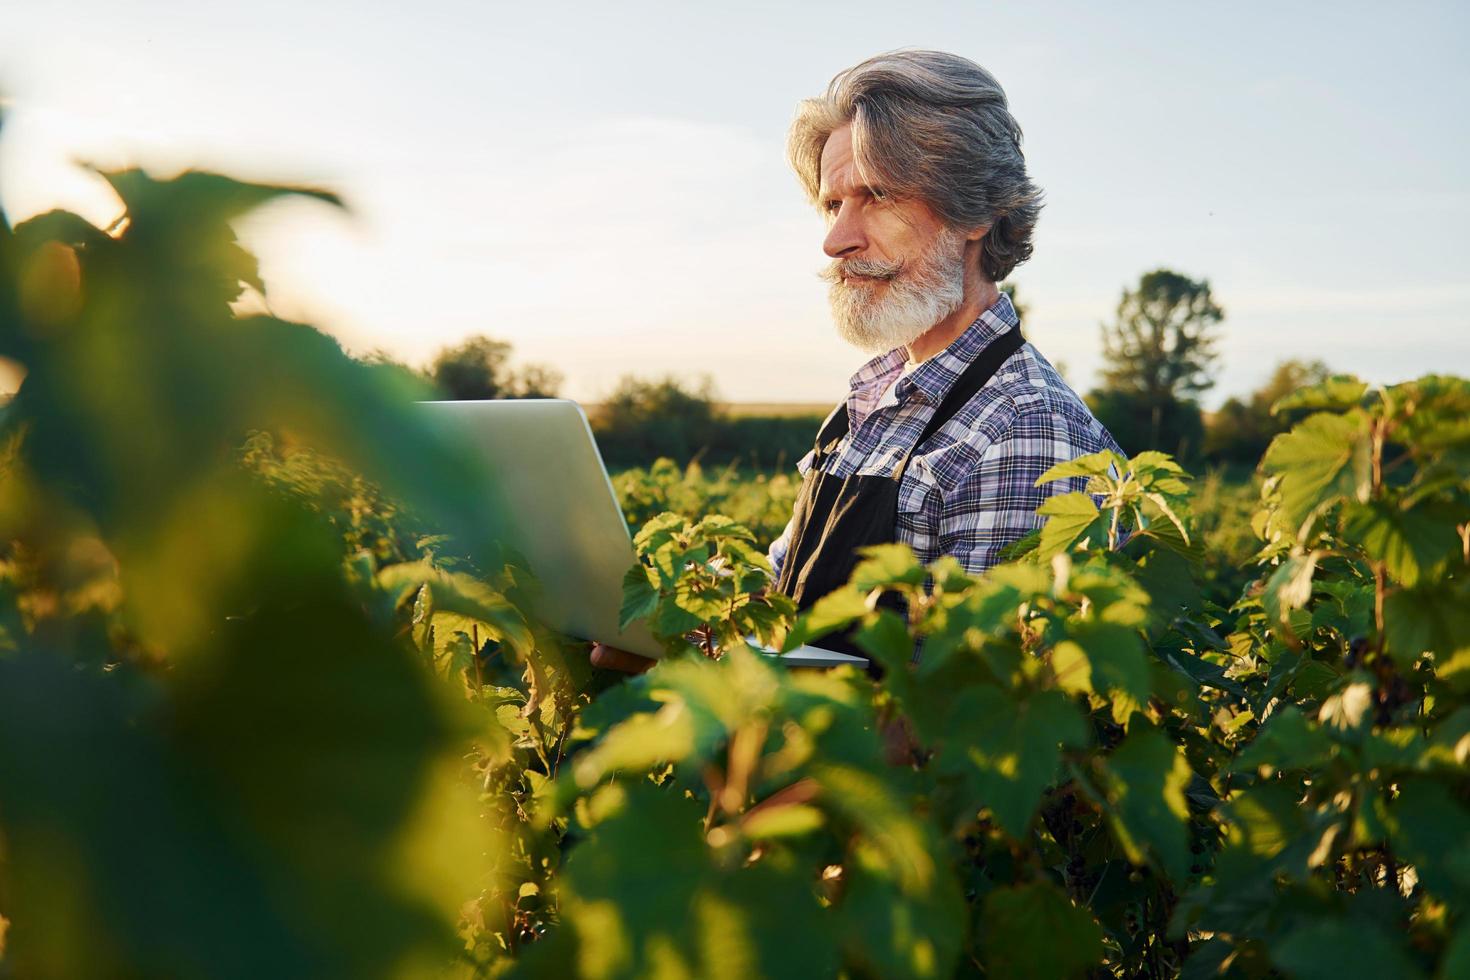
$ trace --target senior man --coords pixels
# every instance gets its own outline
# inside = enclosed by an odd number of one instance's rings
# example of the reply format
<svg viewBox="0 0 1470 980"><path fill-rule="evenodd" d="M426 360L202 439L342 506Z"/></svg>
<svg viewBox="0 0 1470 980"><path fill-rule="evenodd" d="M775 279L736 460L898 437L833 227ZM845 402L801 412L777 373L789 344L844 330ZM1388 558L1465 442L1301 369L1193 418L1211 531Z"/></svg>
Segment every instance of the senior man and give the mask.
<svg viewBox="0 0 1470 980"><path fill-rule="evenodd" d="M1036 486L1036 479L1054 464L1118 445L1047 360L1023 338L1015 308L998 286L1030 253L1042 195L1027 175L1019 126L995 77L968 59L938 51L901 51L874 57L836 76L823 96L802 102L789 135L788 156L807 194L825 219L830 306L840 336L875 356L852 376L847 397L822 424L813 449L797 464L803 480L792 518L769 552L777 586L804 609L850 577L862 546L893 541L908 543L926 564L948 553L976 576L996 563L1002 549L1043 523L1035 511L1051 495L1082 489L1080 478ZM629 671L647 669L654 661L599 644L592 651L593 664Z"/></svg>

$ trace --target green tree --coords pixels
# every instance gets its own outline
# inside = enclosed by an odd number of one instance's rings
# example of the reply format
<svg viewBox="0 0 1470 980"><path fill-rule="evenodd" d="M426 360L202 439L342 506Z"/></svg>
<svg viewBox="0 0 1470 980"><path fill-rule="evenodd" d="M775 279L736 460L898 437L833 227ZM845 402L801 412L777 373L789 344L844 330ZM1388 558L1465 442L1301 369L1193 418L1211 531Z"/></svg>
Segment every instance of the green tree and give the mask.
<svg viewBox="0 0 1470 980"><path fill-rule="evenodd" d="M1287 431L1297 414L1289 411L1273 415L1272 406L1295 391L1325 382L1331 373L1325 363L1319 360L1307 361L1292 359L1278 364L1265 385L1244 399L1231 397L1210 418L1205 430L1204 453L1212 460L1253 464L1260 458L1275 435Z"/></svg>
<svg viewBox="0 0 1470 980"><path fill-rule="evenodd" d="M565 377L559 371L546 365L531 364L525 366L514 374L511 387L514 392L514 397L523 398L536 398L557 397Z"/></svg>
<svg viewBox="0 0 1470 980"><path fill-rule="evenodd" d="M1208 280L1195 280L1163 268L1142 275L1136 288L1122 292L1114 323L1101 326L1105 364L1103 389L1093 396L1115 419L1102 419L1122 441L1120 430L1137 433L1144 448L1167 449L1185 456L1198 451L1200 441L1184 444L1179 439L1195 436L1199 412L1193 400L1215 383L1210 374L1217 357L1215 326L1224 319L1224 310L1215 303ZM1137 432L1141 418L1143 432Z"/></svg>
<svg viewBox="0 0 1470 980"><path fill-rule="evenodd" d="M564 377L553 368L543 365L529 365L517 371L510 367L512 344L477 334L457 346L441 348L428 369L429 379L449 398L459 400L536 397L555 397Z"/></svg>
<svg viewBox="0 0 1470 980"><path fill-rule="evenodd" d="M1109 388L1090 391L1085 399L1095 417L1101 421L1122 447L1131 453L1157 448L1185 459L1198 457L1204 439L1203 415L1198 405L1192 400L1173 400L1160 405L1149 401L1138 393Z"/></svg>
<svg viewBox="0 0 1470 980"><path fill-rule="evenodd" d="M684 460L709 446L716 436L721 420L712 385L707 376L696 386L688 386L672 375L655 381L626 375L598 412L595 424L599 443L606 458L621 462L635 462L641 464L661 456Z"/></svg>

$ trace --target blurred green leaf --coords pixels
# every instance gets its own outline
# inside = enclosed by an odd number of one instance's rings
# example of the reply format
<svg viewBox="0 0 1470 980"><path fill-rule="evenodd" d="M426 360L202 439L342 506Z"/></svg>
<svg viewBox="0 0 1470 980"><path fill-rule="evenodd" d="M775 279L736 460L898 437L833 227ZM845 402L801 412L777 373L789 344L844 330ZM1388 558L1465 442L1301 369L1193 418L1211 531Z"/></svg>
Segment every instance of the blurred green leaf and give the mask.
<svg viewBox="0 0 1470 980"><path fill-rule="evenodd" d="M1359 405L1368 388L1365 383L1349 376L1334 376L1319 384L1298 390L1279 399L1270 408L1271 414L1278 415L1289 411L1304 410L1345 412Z"/></svg>
<svg viewBox="0 0 1470 980"><path fill-rule="evenodd" d="M761 861L750 867L721 868L699 832L704 808L698 803L648 785L632 787L622 801L568 857L560 891L566 924L525 959L523 974L543 977L558 963L555 975L597 978L663 975L720 978L833 975L838 965L835 941L824 941L823 914L811 889L793 869Z"/></svg>
<svg viewBox="0 0 1470 980"><path fill-rule="evenodd" d="M954 976L965 929L965 904L959 888L948 868L928 889L918 893L901 889L880 862L861 849L845 870L846 892L833 910L841 924L843 948L848 962L860 965L857 974L897 978L937 978Z"/></svg>
<svg viewBox="0 0 1470 980"><path fill-rule="evenodd" d="M980 917L980 946L988 976L1004 980L1049 980L1081 976L1101 962L1104 951L1102 930L1094 919L1051 885L1039 881L1015 887L998 889L987 895Z"/></svg>
<svg viewBox="0 0 1470 980"><path fill-rule="evenodd" d="M1458 653L1470 647L1470 582L1464 578L1393 590L1384 601L1384 624L1389 650L1401 664L1413 664L1424 652L1433 652L1438 660L1449 661Z"/></svg>
<svg viewBox="0 0 1470 980"><path fill-rule="evenodd" d="M1404 980L1423 977L1422 973L1410 958L1382 931L1366 923L1341 919L1319 919L1293 930L1272 947L1272 960L1291 976L1303 980L1340 980L1344 977L1392 977Z"/></svg>
<svg viewBox="0 0 1470 980"><path fill-rule="evenodd" d="M877 588L884 588L902 585L921 585L928 575L907 544L885 544L865 547L859 551L863 557L854 570L850 582L859 591L865 593Z"/></svg>
<svg viewBox="0 0 1470 980"><path fill-rule="evenodd" d="M949 735L939 762L942 772L959 774L968 784L967 800L974 809L989 808L1005 831L1017 839L1024 838L1043 791L1056 782L1062 746L1076 748L1086 744L1087 732L1082 716L1068 697L1056 691L1043 691L1017 702L995 687L980 686L956 695L954 730Z"/></svg>

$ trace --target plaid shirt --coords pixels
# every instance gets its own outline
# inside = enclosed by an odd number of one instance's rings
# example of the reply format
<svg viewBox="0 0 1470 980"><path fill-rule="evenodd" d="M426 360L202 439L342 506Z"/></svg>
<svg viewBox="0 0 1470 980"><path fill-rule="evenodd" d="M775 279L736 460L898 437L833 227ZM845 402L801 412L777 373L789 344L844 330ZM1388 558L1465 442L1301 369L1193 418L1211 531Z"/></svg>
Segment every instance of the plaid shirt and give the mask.
<svg viewBox="0 0 1470 980"><path fill-rule="evenodd" d="M997 563L999 551L1045 522L1034 511L1050 496L1085 489L1086 478L1070 478L1035 487L1035 480L1055 464L1107 448L1122 453L1114 440L1046 359L1027 342L1004 362L995 375L913 455L899 485L895 540L908 543L926 565L944 554L954 555L971 575L978 575ZM848 398L849 430L823 467L835 476L891 474L961 373L991 341L1020 324L1009 298L1003 293L958 338L894 385L895 400L881 398L906 363L907 352L901 347L868 361L851 379ZM790 522L767 554L777 577L790 543ZM797 464L803 479L812 467L814 452L809 452Z"/></svg>

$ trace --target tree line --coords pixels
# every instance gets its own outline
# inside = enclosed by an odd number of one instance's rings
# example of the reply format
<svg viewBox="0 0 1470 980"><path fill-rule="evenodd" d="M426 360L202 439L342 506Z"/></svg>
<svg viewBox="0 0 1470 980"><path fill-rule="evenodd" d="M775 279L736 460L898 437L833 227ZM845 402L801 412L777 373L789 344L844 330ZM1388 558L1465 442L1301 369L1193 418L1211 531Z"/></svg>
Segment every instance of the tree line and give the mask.
<svg viewBox="0 0 1470 980"><path fill-rule="evenodd" d="M1226 316L1209 283L1169 269L1155 269L1123 290L1112 320L1099 325L1104 365L1100 384L1086 393L1084 400L1126 451L1162 450L1190 463L1252 466L1276 434L1287 430L1292 418L1272 415L1271 406L1288 393L1326 379L1331 372L1321 360L1279 362L1266 382L1255 392L1227 399L1215 412L1205 412L1199 398L1216 385L1221 332ZM708 376L694 383L674 377L644 378L624 376L591 416L606 461L615 466L646 465L658 457L721 463L740 462L763 470L787 466L806 451L819 416L733 416L721 402ZM541 364L512 365L512 344L485 336L473 336L458 345L442 347L425 369L416 372L377 350L366 359L406 372L450 400L558 397L565 378L555 368ZM1024 319L1027 309L1010 283L1002 285Z"/></svg>

